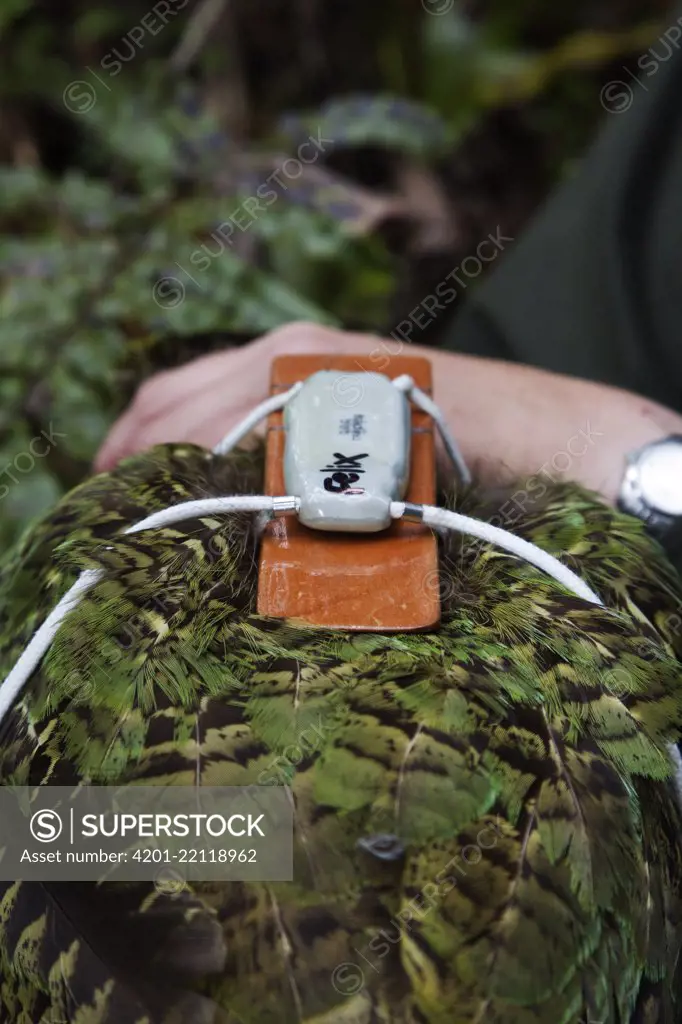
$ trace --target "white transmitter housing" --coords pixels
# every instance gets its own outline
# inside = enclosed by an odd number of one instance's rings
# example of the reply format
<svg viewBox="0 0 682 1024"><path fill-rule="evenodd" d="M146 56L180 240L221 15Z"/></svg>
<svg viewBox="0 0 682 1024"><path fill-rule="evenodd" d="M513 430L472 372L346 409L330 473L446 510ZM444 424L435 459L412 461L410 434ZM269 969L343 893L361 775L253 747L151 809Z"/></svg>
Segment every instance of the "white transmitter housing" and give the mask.
<svg viewBox="0 0 682 1024"><path fill-rule="evenodd" d="M390 503L404 499L409 475L411 419L408 397L384 375L372 372L349 373L339 370L324 370L311 375L284 409L285 448L284 457L284 480L287 493L300 498L299 520L310 528L327 531L378 532L391 525Z"/></svg>

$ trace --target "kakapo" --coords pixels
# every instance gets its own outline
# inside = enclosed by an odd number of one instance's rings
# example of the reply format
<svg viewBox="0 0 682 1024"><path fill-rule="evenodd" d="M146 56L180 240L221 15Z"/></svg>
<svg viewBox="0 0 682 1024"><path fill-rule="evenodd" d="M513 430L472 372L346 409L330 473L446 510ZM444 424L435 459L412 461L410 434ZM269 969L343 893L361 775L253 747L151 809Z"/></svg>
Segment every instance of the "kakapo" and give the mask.
<svg viewBox="0 0 682 1024"><path fill-rule="evenodd" d="M438 506L484 525L478 538L436 516L439 621L421 630L337 628L258 610L259 549L274 516L307 515L305 530L315 531L315 511L333 518L325 540L332 545L354 499L365 531L388 515L409 515L430 538L428 513L407 501L395 432L405 408L396 403L396 422L366 414L368 396L356 401L342 428L360 446L339 443L328 466L288 451L284 477L304 490L274 505L264 492L264 450L225 445L213 453L190 444L161 445L77 486L3 555L0 583L1 779L4 786L284 786L293 808L293 878L288 881L193 881L174 889L147 882L12 881L0 883L0 1021L93 1024L558 1024L678 1024L682 1017L682 857L676 745L682 725L680 582L641 522L615 511L578 485L545 483L517 514L505 545L486 529L500 501L473 484L457 485L454 471L442 475ZM61 618L41 651L30 645L61 601ZM279 434L312 436L288 413ZM87 582L66 609L63 598L78 581Z"/></svg>

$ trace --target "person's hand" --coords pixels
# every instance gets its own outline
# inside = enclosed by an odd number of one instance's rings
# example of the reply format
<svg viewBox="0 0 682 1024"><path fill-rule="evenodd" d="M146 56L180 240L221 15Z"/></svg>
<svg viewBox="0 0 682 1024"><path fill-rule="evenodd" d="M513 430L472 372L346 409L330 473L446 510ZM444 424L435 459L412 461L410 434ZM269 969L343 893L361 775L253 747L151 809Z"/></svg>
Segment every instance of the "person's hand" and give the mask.
<svg viewBox="0 0 682 1024"><path fill-rule="evenodd" d="M332 330L310 323L292 323L269 333L245 346L199 358L177 369L155 374L140 387L131 404L112 428L95 459L95 469L107 470L123 457L164 442L189 441L211 448L252 409L269 395L270 365L275 356L287 354L369 354L381 346L381 339L374 336ZM388 342L394 349L397 343ZM378 359L377 372L382 363Z"/></svg>
<svg viewBox="0 0 682 1024"><path fill-rule="evenodd" d="M180 368L155 375L142 386L131 405L114 426L94 461L96 470L110 469L120 458L162 442L189 441L211 448L260 401L267 397L271 360L280 354L370 354L377 373L387 368L387 355L414 353L428 357L433 364L434 398L443 411L474 474L484 482L516 481L523 491L550 480L575 479L614 502L622 476L625 455L648 442L682 430L682 417L657 404L625 391L524 366L450 353L421 346L414 349L396 340L334 330L309 323L291 323L241 348L201 358Z"/></svg>

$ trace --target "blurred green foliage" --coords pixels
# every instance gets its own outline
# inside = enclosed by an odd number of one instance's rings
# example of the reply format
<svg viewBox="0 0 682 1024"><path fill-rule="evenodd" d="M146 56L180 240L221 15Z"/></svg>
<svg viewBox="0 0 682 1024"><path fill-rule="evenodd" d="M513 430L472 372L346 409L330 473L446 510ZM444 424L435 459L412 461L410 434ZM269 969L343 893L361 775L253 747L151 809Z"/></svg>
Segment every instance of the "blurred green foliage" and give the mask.
<svg viewBox="0 0 682 1024"><path fill-rule="evenodd" d="M581 151L602 117L598 83L613 63L641 51L655 34L659 10L633 5L591 24L589 9L556 14L527 1L468 5L439 0L376 0L376 6L348 3L332 27L295 18L309 6L295 0L283 4L304 38L297 54L279 42L274 0L212 5L220 17L202 37L208 2L181 4L164 25L146 2L69 1L62 7L38 0L2 0L0 18L0 541L7 544L23 524L86 474L91 459L112 421L146 374L298 318L379 331L390 330L394 302L410 251L384 227L412 216L396 198L394 168L416 166L443 181L463 142L493 111L515 105L542 140L555 179ZM325 78L325 62L339 69L334 83Z"/></svg>

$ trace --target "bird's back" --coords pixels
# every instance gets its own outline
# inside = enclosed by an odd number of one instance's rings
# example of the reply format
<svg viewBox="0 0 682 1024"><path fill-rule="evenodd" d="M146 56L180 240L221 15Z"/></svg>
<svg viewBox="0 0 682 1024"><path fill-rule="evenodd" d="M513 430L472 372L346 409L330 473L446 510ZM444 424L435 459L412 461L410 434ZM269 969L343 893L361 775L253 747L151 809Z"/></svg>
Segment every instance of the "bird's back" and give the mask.
<svg viewBox="0 0 682 1024"><path fill-rule="evenodd" d="M6 556L0 586L0 673L7 674L32 634L84 567L104 569L104 577L69 616L2 729L0 780L4 785L128 784L202 786L288 785L295 815L293 882L196 882L178 892L145 883L3 883L0 907L0 1022L319 1024L677 1024L682 1014L679 970L682 864L671 748L682 723L680 590L675 575L640 526L573 486L553 487L511 529L565 561L601 595L605 608L582 601L531 566L479 542L452 536L441 545L442 624L437 631L419 634L351 634L256 615L258 523L248 516L211 517L123 538L121 529L176 501L261 490L262 459L243 451L221 459L191 445L162 446L76 488ZM472 492L463 509L472 514L493 514L490 502Z"/></svg>

